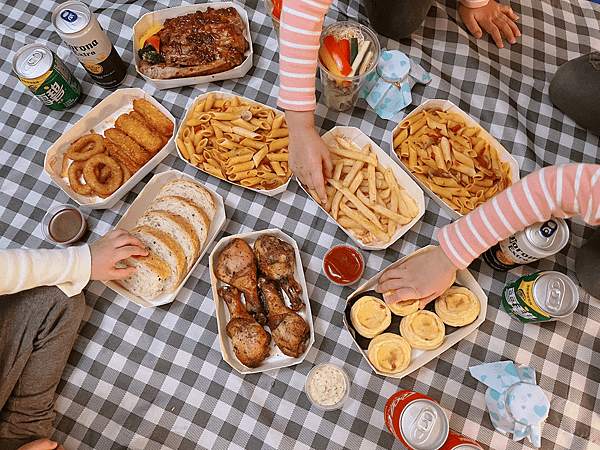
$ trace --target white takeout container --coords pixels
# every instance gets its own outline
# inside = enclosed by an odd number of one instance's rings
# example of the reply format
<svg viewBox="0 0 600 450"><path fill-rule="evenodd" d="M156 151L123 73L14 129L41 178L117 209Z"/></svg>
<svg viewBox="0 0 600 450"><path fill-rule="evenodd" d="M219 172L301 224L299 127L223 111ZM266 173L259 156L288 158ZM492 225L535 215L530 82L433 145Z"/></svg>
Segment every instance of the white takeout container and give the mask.
<svg viewBox="0 0 600 450"><path fill-rule="evenodd" d="M348 297L346 309L344 316L344 322L354 339L357 346L373 370L380 375L396 378L401 378L409 374L418 369L447 350L474 331L485 321L488 301L487 297L478 283L468 270L468 269L457 271L455 284L460 285L472 291L478 297L480 304L480 311L478 316L472 323L455 329L452 333L447 333L441 346L433 350L420 350L412 348L411 360L409 366L403 371L393 375L383 373L376 369L369 360L367 348L361 347L357 340L357 332L355 331L350 319L350 303L353 298L369 290L373 290L378 283L378 279L381 274L381 272L365 283ZM397 267L411 257L419 253L433 250L434 246L427 246L390 265L386 270L390 268ZM400 334L396 320L392 320L392 326L383 332L391 332L396 334ZM392 313L393 318L396 316Z"/></svg>
<svg viewBox="0 0 600 450"><path fill-rule="evenodd" d="M219 338L223 359L241 374L258 373L295 365L303 361L314 342L314 330L311 311L300 253L296 242L281 230L275 229L268 229L262 231L233 235L221 239L212 252L209 261L210 272L213 295L216 306L216 314L219 332ZM242 364L235 355L230 338L227 335L226 329L229 319L229 311L227 305L218 297L218 289L225 284L216 277L215 270L220 255L227 245L237 238L244 239L252 248L256 239L264 235L272 235L292 245L295 251L296 264L294 279L302 286L302 298L305 304L304 310L296 312L306 321L310 328L310 338L305 352L298 358L289 357L279 350L272 338L270 346L270 354L258 368L250 368ZM282 300L289 307L289 299L284 291ZM266 331L270 331L267 326Z"/></svg>
<svg viewBox="0 0 600 450"><path fill-rule="evenodd" d="M204 186L212 195L217 207L214 217L210 224L208 235L198 259L174 292L161 294L149 301L141 298L128 291L114 281L107 281L105 284L120 295L137 304L143 307L158 306L172 302L197 266L225 223L226 219L223 198L209 187ZM161 187L166 183L175 179L183 179L197 183L200 183L191 177L181 172L172 170L155 175L143 189L115 227L130 231L135 227L135 222L141 215L145 213L148 207L156 197Z"/></svg>
<svg viewBox="0 0 600 450"><path fill-rule="evenodd" d="M508 151L476 121L470 116L448 100L431 99L424 102L404 118L401 123L425 110L438 107L450 112L459 114L464 119L468 126L477 127L481 128L480 136L485 138L489 143L491 147L495 148L501 160L510 164L512 180L513 184L518 181L520 177L518 164ZM416 177L410 171L401 161L393 147L393 141L394 133L400 125L400 123L392 132L389 140L391 157L440 207L443 210L453 219L457 219L463 216L462 214L453 209Z"/></svg>
<svg viewBox="0 0 600 450"><path fill-rule="evenodd" d="M133 99L144 98L154 105L173 122L175 127L176 122L172 114L152 97L137 88L118 89L96 106L58 139L46 153L44 168L53 181L72 199L82 206L92 209L108 209L115 205L126 193L149 173L173 150L175 137L175 133L164 147L149 161L136 172L111 195L104 199L93 195L87 196L78 194L71 189L67 177L61 177L63 158L71 143L80 137L93 131L99 134L103 134L104 130L113 127L118 116L133 110Z"/></svg>
<svg viewBox="0 0 600 450"><path fill-rule="evenodd" d="M177 134L177 138L181 138L187 122L192 115L195 106L212 94L217 100L224 99L232 99L237 97L244 102L246 102L251 105L259 105L264 108L272 110L275 114L276 117L284 114L283 112L247 98L233 94L221 92L210 92L197 97L188 109L185 117L181 122ZM259 189L243 186L239 183L222 178L216 177L233 185L238 186L251 191L269 196L274 196L286 190L291 179L291 173L288 179L284 184L274 189ZM179 157L185 162L191 166L209 175L216 176L193 164L182 155L180 149L176 146Z"/></svg>
<svg viewBox="0 0 600 450"><path fill-rule="evenodd" d="M385 168L391 168L394 175L398 183L416 202L419 212L409 223L398 228L388 243L365 244L344 228L345 227L339 226L355 243L359 248L367 250L382 250L388 248L417 223L425 211L424 193L416 183L401 169L396 161L395 161L357 127L336 126L321 137L328 146L332 146L336 145L335 136L339 135L343 135L361 149L367 144L371 144L371 151L377 154L379 163ZM320 203L316 202L330 217ZM310 198L312 196L307 192Z"/></svg>
<svg viewBox="0 0 600 450"><path fill-rule="evenodd" d="M203 84L216 81L230 79L241 78L249 71L252 66L253 47L250 32L248 16L244 8L240 4L233 2L209 2L192 5L181 6L150 12L145 14L138 20L134 26L133 44L134 52L134 60L137 73L149 82L159 89L169 89L183 86ZM249 48L245 54L245 58L242 64L226 71L209 75L170 79L154 79L142 74L139 70L140 58L138 53L139 47L139 40L147 30L156 25L162 25L166 19L172 18L200 11L206 11L209 7L215 9L220 9L233 7L237 10L245 25L245 29L244 36L249 44Z"/></svg>

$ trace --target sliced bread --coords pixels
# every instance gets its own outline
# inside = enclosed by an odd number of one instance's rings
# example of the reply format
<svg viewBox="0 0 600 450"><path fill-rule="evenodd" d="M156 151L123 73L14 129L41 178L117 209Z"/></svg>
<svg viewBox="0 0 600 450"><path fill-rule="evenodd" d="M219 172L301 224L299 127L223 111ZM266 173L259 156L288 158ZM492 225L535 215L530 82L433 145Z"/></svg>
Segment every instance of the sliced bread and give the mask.
<svg viewBox="0 0 600 450"><path fill-rule="evenodd" d="M200 248L202 248L207 238L210 226L210 222L204 210L195 203L179 196L162 196L156 198L148 207L147 211L160 210L167 211L181 216L191 224L196 232L199 240Z"/></svg>
<svg viewBox="0 0 600 450"><path fill-rule="evenodd" d="M215 215L217 206L211 193L206 188L199 184L185 179L175 179L164 184L161 188L157 196L177 196L185 198L194 202L203 209L210 221L212 221Z"/></svg>
<svg viewBox="0 0 600 450"><path fill-rule="evenodd" d="M188 220L179 215L167 211L159 210L153 210L147 212L138 218L135 224L136 227L143 226L149 226L162 231L171 236L181 247L186 257L186 270L190 271L200 253L200 245L197 233Z"/></svg>
<svg viewBox="0 0 600 450"><path fill-rule="evenodd" d="M185 276L186 272L187 264L185 255L180 245L168 234L158 229L147 226L141 226L133 229L131 234L141 240L144 244L147 250L153 253L166 262L171 270L171 274L165 279L163 292L168 293L173 292Z"/></svg>
<svg viewBox="0 0 600 450"><path fill-rule="evenodd" d="M114 267L123 268L130 266L136 267L136 272L126 278L114 281L136 296L149 301L153 299L162 292L165 284L165 280L171 275L171 270L168 264L155 254L151 253L147 256L132 256L116 263Z"/></svg>

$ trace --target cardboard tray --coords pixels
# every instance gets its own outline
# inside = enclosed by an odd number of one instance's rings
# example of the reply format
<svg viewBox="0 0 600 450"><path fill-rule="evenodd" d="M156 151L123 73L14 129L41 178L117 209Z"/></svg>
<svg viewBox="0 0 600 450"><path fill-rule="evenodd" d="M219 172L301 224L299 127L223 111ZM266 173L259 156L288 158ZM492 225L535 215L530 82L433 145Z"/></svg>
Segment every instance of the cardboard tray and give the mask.
<svg viewBox="0 0 600 450"><path fill-rule="evenodd" d="M241 374L258 373L295 365L303 361L314 342L314 330L310 305L299 249L295 241L279 229L269 229L261 231L229 236L218 242L210 256L210 272L213 295L215 301L220 343L223 359ZM249 368L240 363L233 351L231 340L227 335L226 328L229 318L229 312L225 303L219 299L218 289L225 284L218 279L214 272L220 255L224 248L235 238L243 239L252 247L255 240L264 235L272 235L288 243L294 247L296 258L296 269L293 277L302 286L302 298L305 304L305 308L297 313L305 319L310 328L310 339L304 354L297 358L290 357L282 353L271 339L271 352L262 365L256 368ZM283 297L284 303L289 306L289 300L284 292Z"/></svg>
<svg viewBox="0 0 600 450"><path fill-rule="evenodd" d="M340 227L354 242L359 247L366 250L382 250L387 248L393 244L413 226L420 220L425 211L424 194L422 190L405 171L400 168L397 162L393 159L359 129L354 127L338 126L327 132L322 137L324 141L328 146L336 145L335 136L342 135L346 137L360 148L370 143L372 152L377 154L378 160L384 168L391 168L397 181L415 201L418 207L419 212L415 218L410 222L397 229L390 242L369 245L362 242L344 228ZM320 203L315 201L324 212L330 217ZM308 196L313 197L307 192Z"/></svg>
<svg viewBox="0 0 600 450"><path fill-rule="evenodd" d="M480 302L480 312L475 321L462 327L451 327L446 324L446 336L441 346L434 350L419 350L412 348L412 354L409 366L403 371L394 375L385 374L376 369L369 360L367 351L370 340L363 337L355 331L350 318L350 310L355 301L367 293L383 300L382 295L373 291L381 272L375 276L361 286L348 297L344 315L344 322L354 339L357 346L373 370L380 375L399 379L413 372L441 354L474 331L484 322L486 316L488 299L478 283L468 270L468 269L457 271L455 284L468 288L476 295ZM392 323L384 332L399 334L399 325L401 317L392 313ZM413 253L391 265L387 269L398 266L417 253L433 250L434 246L428 246ZM433 311L433 301L425 308Z"/></svg>
<svg viewBox="0 0 600 450"><path fill-rule="evenodd" d="M404 118L401 123L425 110L438 107L444 110L459 114L469 126L480 127L480 135L486 139L492 147L496 149L501 160L510 163L513 184L518 181L520 177L518 164L508 151L477 122L471 117L451 102L446 100L435 99L431 99L424 102ZM453 219L457 219L463 216L448 205L417 178L410 171L400 160L393 147L393 139L394 133L400 125L400 123L392 132L389 139L391 157L421 188L425 192Z"/></svg>
<svg viewBox="0 0 600 450"><path fill-rule="evenodd" d="M238 95L221 92L213 92L199 95L189 107L185 117L181 122L176 137L179 138L182 136L185 125L189 117L191 116L195 106L210 95L214 95L215 99L225 99L237 97L251 105L259 105L267 109L273 110L276 116L283 115L283 112L263 104ZM237 182L230 181L226 179L215 177L233 185L238 186L251 191L269 196L274 196L286 190L292 177L290 176L284 184L274 189L267 190L243 186ZM176 147L179 157L186 163L195 168L213 177L216 176L191 163L182 154L178 147Z"/></svg>
<svg viewBox="0 0 600 450"><path fill-rule="evenodd" d="M159 89L169 89L184 86L202 84L222 80L240 78L244 76L252 66L253 45L250 33L248 16L244 8L240 4L233 2L209 2L192 5L169 8L144 14L134 25L133 45L134 53L134 60L137 73L143 78ZM245 58L242 64L226 71L209 75L171 79L153 79L139 72L140 58L138 54L139 46L139 40L147 30L156 25L162 25L166 19L180 16L200 11L205 11L209 8L218 9L233 7L237 10L245 25L245 29L244 36L249 44L249 48L245 54Z"/></svg>
<svg viewBox="0 0 600 450"><path fill-rule="evenodd" d="M176 125L175 119L169 111L157 102L154 98L137 88L128 88L115 91L100 103L61 136L48 150L46 154L44 168L53 181L72 199L80 205L92 209L107 209L113 206L134 186L156 167L173 149L175 145L175 132L168 142L159 152L116 191L110 196L104 199L94 196L86 196L78 194L72 190L68 182L68 178L61 178L63 156L72 142L91 131L101 134L108 128L113 127L116 119L119 115L133 110L133 99L144 98L153 104L171 120Z"/></svg>
<svg viewBox="0 0 600 450"><path fill-rule="evenodd" d="M190 276L194 271L225 223L226 219L223 198L209 187L203 186L211 192L217 206L215 216L211 222L209 232L206 241L200 254L196 262L174 292L161 294L150 301L146 300L134 295L113 281L107 281L105 284L120 295L137 304L143 307L158 306L174 301L177 295ZM134 228L135 221L146 211L151 202L155 199L160 188L169 181L176 179L185 179L197 183L198 181L187 175L175 170L172 170L155 175L141 192L115 227L124 229L130 231Z"/></svg>

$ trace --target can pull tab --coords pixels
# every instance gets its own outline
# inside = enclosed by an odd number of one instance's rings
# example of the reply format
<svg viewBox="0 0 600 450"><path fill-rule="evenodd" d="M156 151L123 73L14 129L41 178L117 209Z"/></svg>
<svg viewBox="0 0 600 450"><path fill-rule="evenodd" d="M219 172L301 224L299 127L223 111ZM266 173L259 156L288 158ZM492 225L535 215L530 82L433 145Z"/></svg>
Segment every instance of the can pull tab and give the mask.
<svg viewBox="0 0 600 450"><path fill-rule="evenodd" d="M43 58L43 53L39 51L34 51L27 60L27 65L30 66L34 66L38 64Z"/></svg>
<svg viewBox="0 0 600 450"><path fill-rule="evenodd" d="M546 296L547 300L546 304L548 308L551 312L556 312L560 310L563 303L564 298L566 290L565 284L563 280L559 278L555 278L548 283L546 290Z"/></svg>
<svg viewBox="0 0 600 450"><path fill-rule="evenodd" d="M411 431L412 438L411 442L422 444L428 439L430 434L434 428L437 418L437 416L428 409L422 409L415 419L411 428L412 432Z"/></svg>

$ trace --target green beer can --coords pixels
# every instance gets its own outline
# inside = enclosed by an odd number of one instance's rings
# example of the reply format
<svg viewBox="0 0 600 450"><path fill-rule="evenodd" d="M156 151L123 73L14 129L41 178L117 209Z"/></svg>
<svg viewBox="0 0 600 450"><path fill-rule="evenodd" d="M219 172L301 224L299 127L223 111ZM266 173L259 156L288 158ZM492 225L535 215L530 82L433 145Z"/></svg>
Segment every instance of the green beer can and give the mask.
<svg viewBox="0 0 600 450"><path fill-rule="evenodd" d="M568 276L556 271L535 272L536 273L522 277L505 287L502 294L502 303L505 310L514 315L523 323L538 322L554 320L565 317L573 313L577 306L579 301L577 286Z"/></svg>
<svg viewBox="0 0 600 450"><path fill-rule="evenodd" d="M63 110L75 105L81 93L81 85L59 57L43 44L29 44L20 49L13 58L13 70L25 86L45 105L54 110Z"/></svg>

